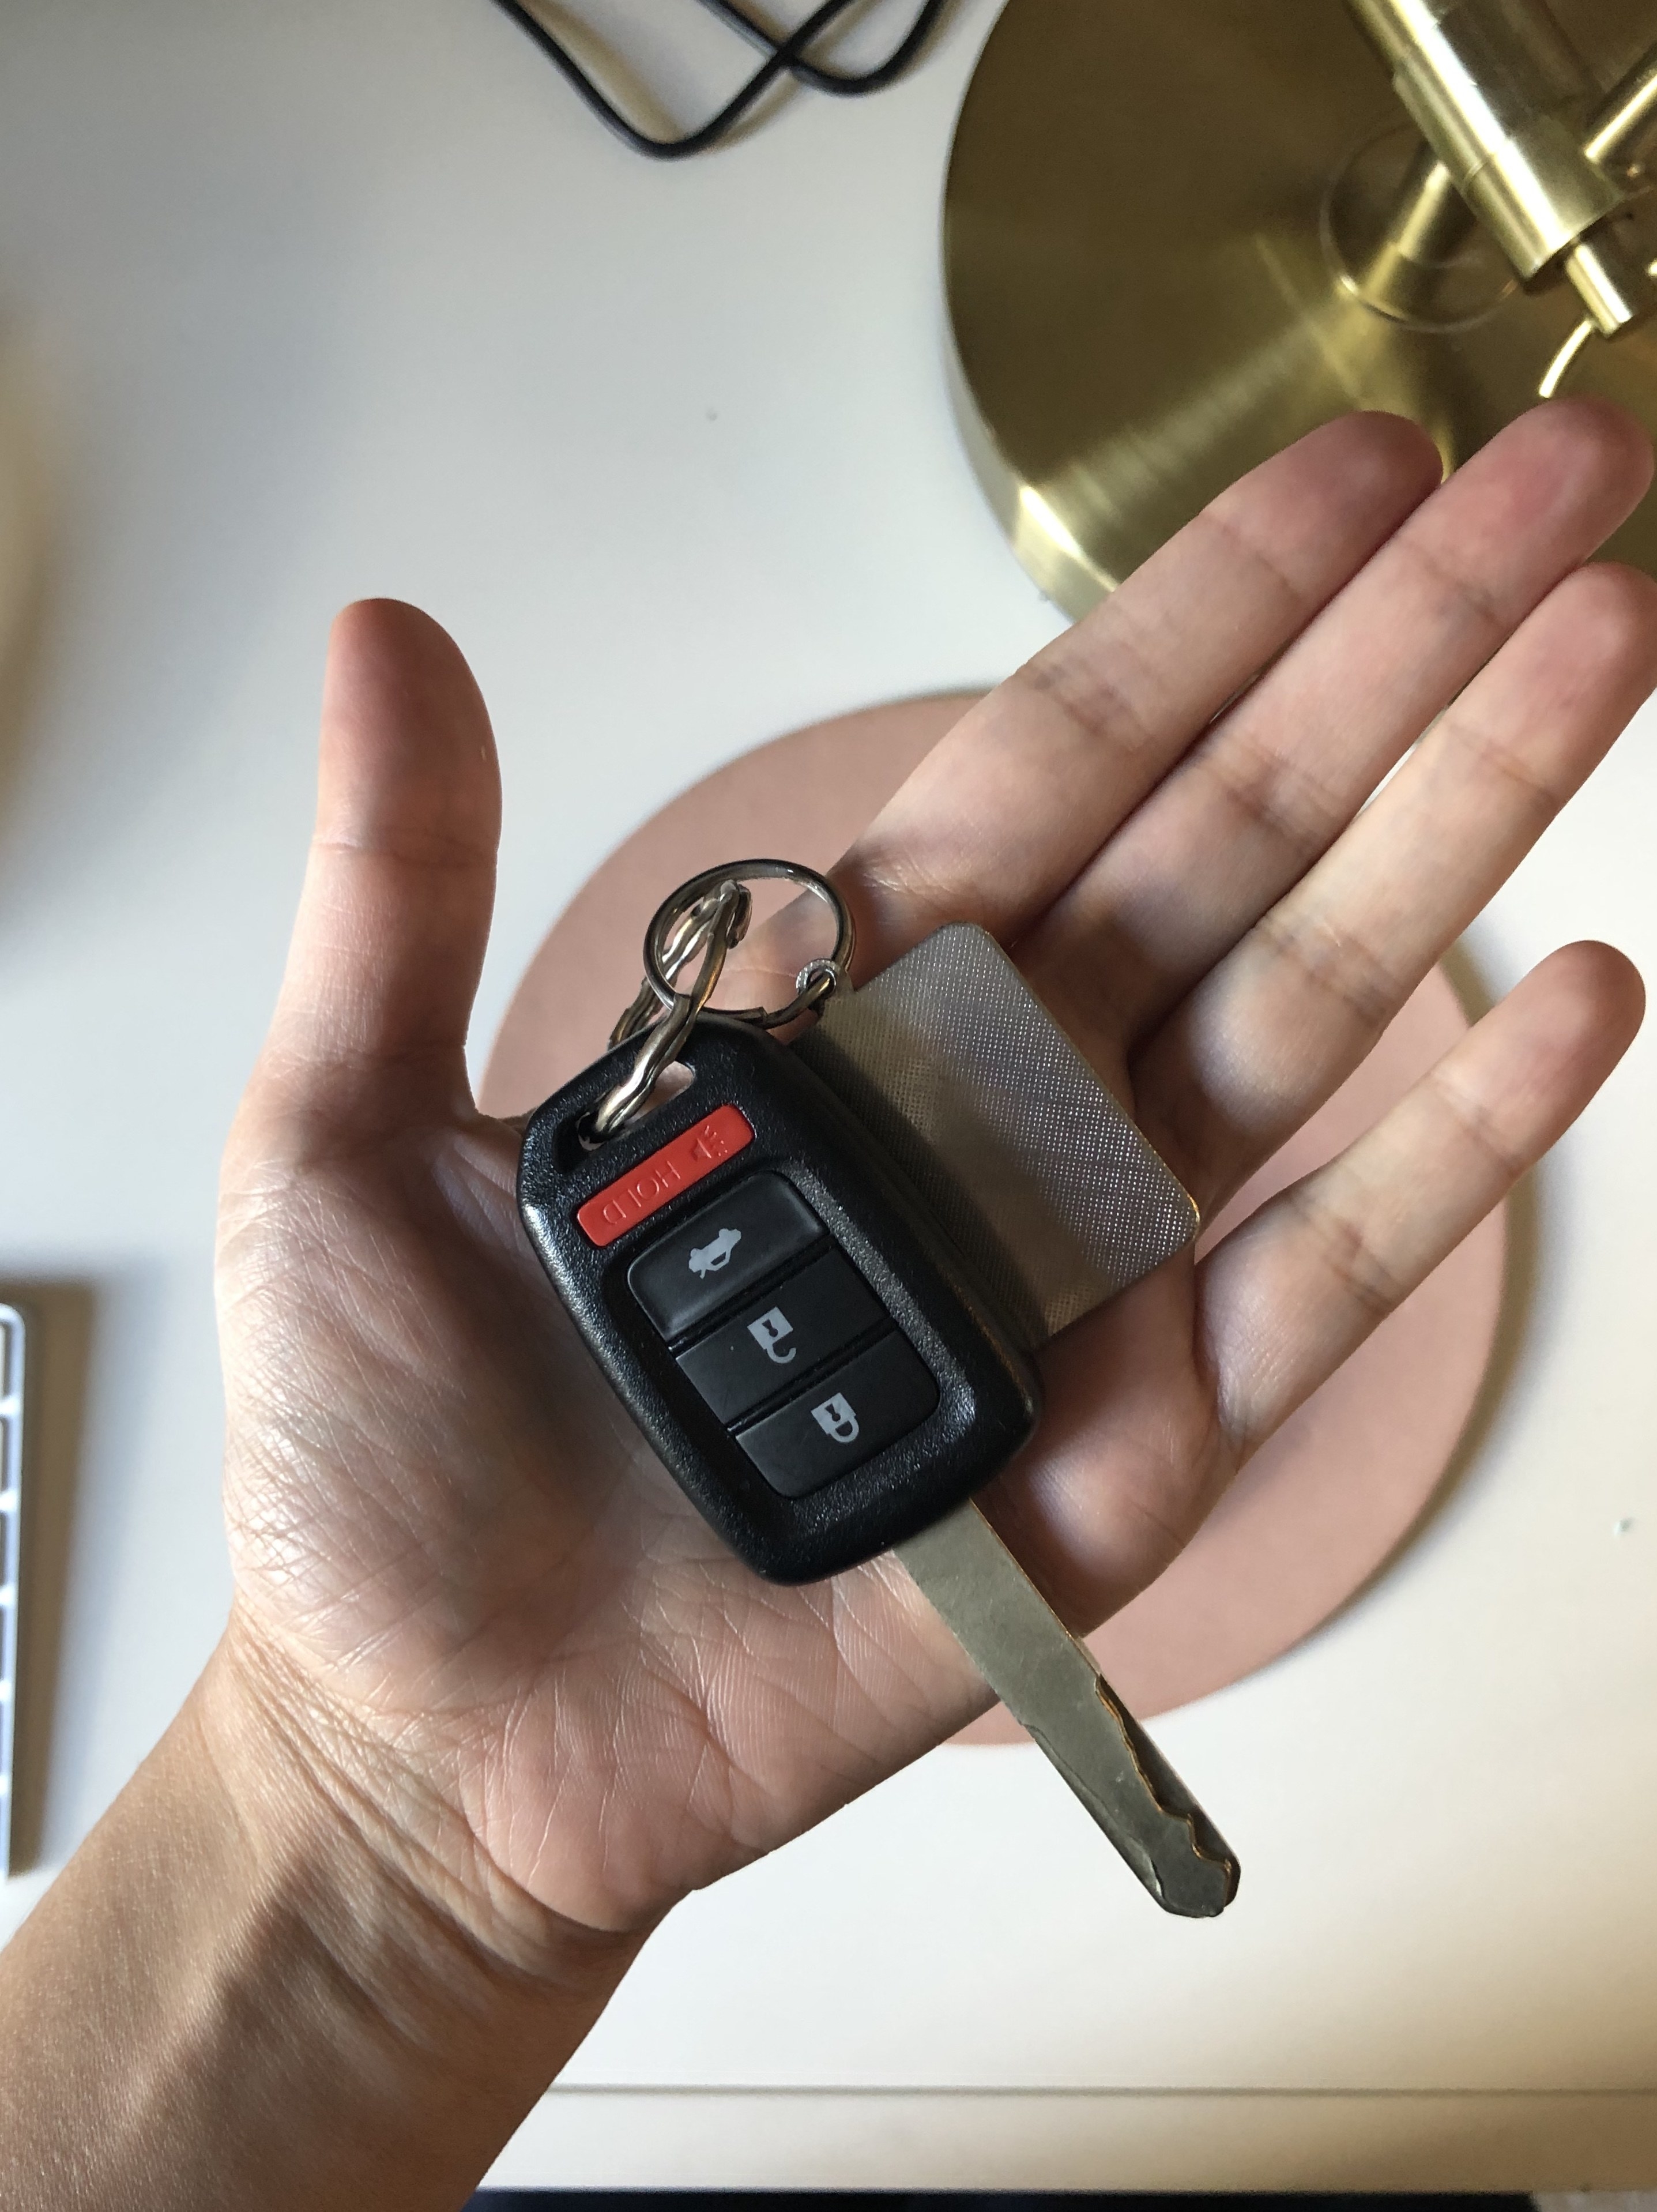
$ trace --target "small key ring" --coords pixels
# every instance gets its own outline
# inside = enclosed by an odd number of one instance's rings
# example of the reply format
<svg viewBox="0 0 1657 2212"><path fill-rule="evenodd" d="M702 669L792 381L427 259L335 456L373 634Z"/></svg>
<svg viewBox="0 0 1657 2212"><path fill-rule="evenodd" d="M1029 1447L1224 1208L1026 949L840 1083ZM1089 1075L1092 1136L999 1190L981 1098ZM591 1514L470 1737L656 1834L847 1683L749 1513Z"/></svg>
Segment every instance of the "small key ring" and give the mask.
<svg viewBox="0 0 1657 2212"><path fill-rule="evenodd" d="M774 859L748 859L707 870L683 884L659 906L646 931L644 946L645 988L653 991L665 1011L677 996L670 976L689 954L681 950L673 960L674 931L682 920L723 884L774 878L794 883L827 904L835 919L836 936L832 952L807 962L796 976L796 997L776 1011L758 1007L727 1012L727 1018L751 1022L768 1030L786 1026L816 1006L847 977L855 949L855 929L850 911L833 884L823 876L802 864Z"/></svg>
<svg viewBox="0 0 1657 2212"><path fill-rule="evenodd" d="M674 991L661 1018L649 1028L626 1076L606 1094L593 1111L588 1127L592 1142L598 1143L617 1133L643 1110L662 1073L671 1063L716 988L730 949L745 933L751 912L751 897L740 882L726 878L710 898L695 902L708 910L676 940L677 965L682 965L701 941L703 961L689 992ZM635 1009L630 1008L616 1028L622 1029Z"/></svg>
<svg viewBox="0 0 1657 2212"><path fill-rule="evenodd" d="M686 963L706 948L719 904L719 891L707 894L683 911L669 931L664 950L663 967L669 976L676 976ZM663 1018L665 1008L653 986L646 980L612 1029L608 1041L613 1048L652 1028ZM751 913L751 902L744 890L742 895L746 903L729 933L727 947L743 940ZM676 987L669 1007L681 996Z"/></svg>
<svg viewBox="0 0 1657 2212"><path fill-rule="evenodd" d="M748 879L779 879L795 883L827 903L836 918L836 937L832 953L807 961L796 975L796 996L780 1009L749 1008L727 1015L770 1030L791 1023L815 1007L846 979L855 948L855 930L849 909L827 878L798 863L758 858L709 869L682 885L656 910L646 932L644 951L645 976L638 994L610 1032L612 1048L642 1035L644 1040L627 1074L602 1098L586 1125L585 1138L596 1145L619 1133L643 1111L664 1070L670 1066L716 988L730 950L745 936L753 908ZM700 952L702 964L689 992L681 991L673 979Z"/></svg>

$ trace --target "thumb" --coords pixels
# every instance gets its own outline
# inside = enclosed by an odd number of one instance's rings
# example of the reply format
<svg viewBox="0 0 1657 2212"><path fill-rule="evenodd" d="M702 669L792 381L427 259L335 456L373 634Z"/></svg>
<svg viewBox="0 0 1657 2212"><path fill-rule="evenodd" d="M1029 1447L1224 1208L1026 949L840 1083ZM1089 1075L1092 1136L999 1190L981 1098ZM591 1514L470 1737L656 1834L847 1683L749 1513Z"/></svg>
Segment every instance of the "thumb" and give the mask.
<svg viewBox="0 0 1657 2212"><path fill-rule="evenodd" d="M338 1120L401 1118L421 1106L446 1108L466 1096L464 1043L490 924L501 809L498 766L487 710L465 662L448 635L420 611L394 601L363 601L344 610L333 626L324 688L318 814L288 961L256 1087L277 1091L282 1103Z"/></svg>

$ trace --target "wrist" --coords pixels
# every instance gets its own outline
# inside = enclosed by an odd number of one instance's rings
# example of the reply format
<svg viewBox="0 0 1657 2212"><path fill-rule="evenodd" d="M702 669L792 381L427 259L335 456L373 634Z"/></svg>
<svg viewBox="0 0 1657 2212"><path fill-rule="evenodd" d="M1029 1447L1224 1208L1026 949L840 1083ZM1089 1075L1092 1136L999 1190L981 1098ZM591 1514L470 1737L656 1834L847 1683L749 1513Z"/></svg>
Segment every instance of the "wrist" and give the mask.
<svg viewBox="0 0 1657 2212"><path fill-rule="evenodd" d="M0 2065L8 2083L8 2126L0 2142L0 2202L82 2208L236 2206L242 2212L443 2212L463 2199L593 2021L641 1940L573 1926L457 1856L456 1838L404 1779L394 1792L337 1720L283 1675L236 1622L179 1717L8 1948L0 1967Z"/></svg>
<svg viewBox="0 0 1657 2212"><path fill-rule="evenodd" d="M638 1951L646 1931L621 1933L585 1926L543 1905L499 1870L454 1804L374 1732L361 1727L235 1613L182 1719L197 1729L204 1760L234 1822L261 1908L326 1947L371 1998L382 1990L386 2008L403 2017L410 2002L438 2014L505 2001L516 2009L539 1999L574 2024L574 2006L590 2024Z"/></svg>
<svg viewBox="0 0 1657 2212"><path fill-rule="evenodd" d="M282 2132L304 2167L276 2186L274 2168L288 2153L265 2149L272 2204L399 2208L452 2203L467 2192L592 2027L644 1939L586 1929L546 1909L501 1875L442 1802L234 1620L160 1755L170 1758L201 1829L215 1836L208 1926L195 1936L197 2028L187 2069L215 2112L215 2132L246 2155L249 2104L276 2107ZM261 2203L250 2172L248 2192L211 2200Z"/></svg>

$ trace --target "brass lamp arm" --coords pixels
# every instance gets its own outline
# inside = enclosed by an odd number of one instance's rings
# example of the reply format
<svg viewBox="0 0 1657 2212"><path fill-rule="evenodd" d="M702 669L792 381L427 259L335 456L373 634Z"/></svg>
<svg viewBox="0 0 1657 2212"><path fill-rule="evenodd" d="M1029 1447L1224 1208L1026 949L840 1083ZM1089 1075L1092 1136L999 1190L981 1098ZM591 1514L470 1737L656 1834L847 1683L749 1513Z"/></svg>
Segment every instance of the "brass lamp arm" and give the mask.
<svg viewBox="0 0 1657 2212"><path fill-rule="evenodd" d="M1532 283L1557 270L1575 287L1595 329L1611 337L1657 311L1657 288L1641 261L1628 252L1613 221L1630 204L1628 160L1657 122L1657 52L1647 56L1606 100L1599 100L1589 73L1543 0L1348 0L1352 13L1387 63L1395 90L1459 193L1500 245L1522 283ZM1430 169L1411 181L1417 191L1442 193L1442 182ZM1423 218L1400 212L1388 228L1405 236Z"/></svg>
<svg viewBox="0 0 1657 2212"><path fill-rule="evenodd" d="M1645 157L1657 139L1657 45L1654 45L1605 96L1592 119L1582 148L1587 157L1611 175L1623 179L1642 168Z"/></svg>

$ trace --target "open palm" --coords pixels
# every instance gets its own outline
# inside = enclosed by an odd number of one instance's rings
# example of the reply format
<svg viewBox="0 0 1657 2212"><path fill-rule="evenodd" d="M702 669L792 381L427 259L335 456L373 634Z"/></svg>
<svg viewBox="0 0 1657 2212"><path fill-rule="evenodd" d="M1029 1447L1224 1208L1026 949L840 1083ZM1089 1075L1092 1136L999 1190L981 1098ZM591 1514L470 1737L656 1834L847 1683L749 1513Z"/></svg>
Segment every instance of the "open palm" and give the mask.
<svg viewBox="0 0 1657 2212"><path fill-rule="evenodd" d="M231 1642L325 1767L421 1872L465 1909L502 1883L592 1927L642 1927L681 1895L792 1834L962 1724L987 1692L901 1569L887 1559L804 1589L765 1585L724 1550L654 1461L581 1347L530 1250L514 1208L517 1130L476 1113L462 1051L489 918L500 796L485 710L453 646L413 610L368 603L341 617L329 666L318 831L282 1002L225 1164L220 1282L229 1413L227 1496L238 1592ZM834 872L858 920L865 977L946 919L988 927L1210 1213L1331 1094L1604 752L1657 678L1657 586L1586 558L1644 491L1650 459L1634 426L1606 410L1569 404L1526 417L1440 489L1434 447L1401 421L1355 416L1316 433L1229 492L1097 611L965 716ZM1579 944L1546 960L1353 1150L1266 1206L1202 1263L1184 1257L1064 1334L1043 1357L1049 1409L1035 1443L985 1501L1023 1559L1078 1627L1118 1607L1165 1567L1245 1459L1502 1195L1586 1103L1638 1025L1640 981L1609 948Z"/></svg>

